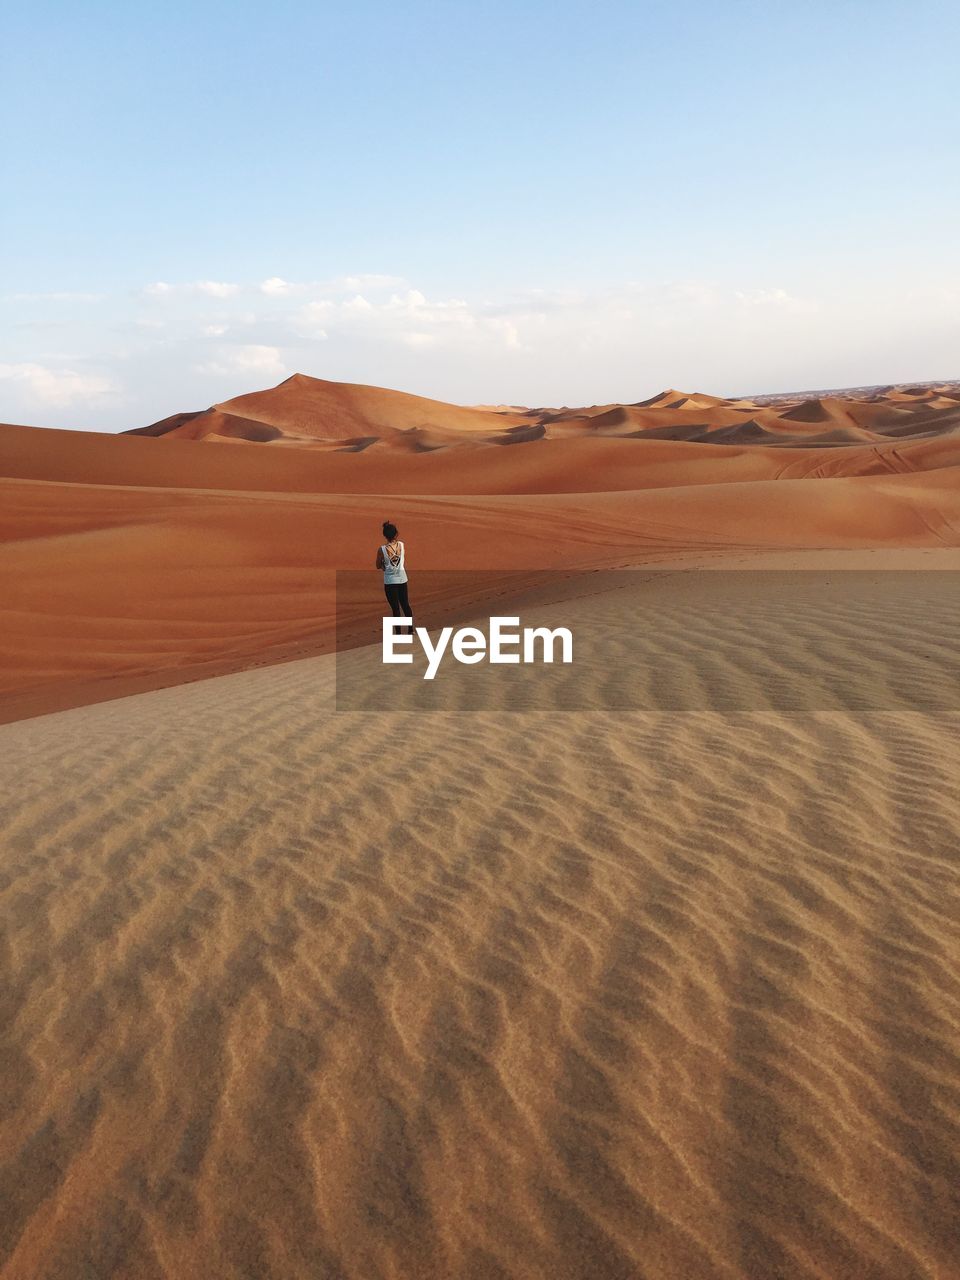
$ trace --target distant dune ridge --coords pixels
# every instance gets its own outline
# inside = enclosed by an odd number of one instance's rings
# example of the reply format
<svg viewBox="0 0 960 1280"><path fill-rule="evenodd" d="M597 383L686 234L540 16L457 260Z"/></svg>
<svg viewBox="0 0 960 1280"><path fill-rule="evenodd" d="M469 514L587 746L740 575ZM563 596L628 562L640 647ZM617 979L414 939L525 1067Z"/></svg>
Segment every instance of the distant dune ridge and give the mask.
<svg viewBox="0 0 960 1280"><path fill-rule="evenodd" d="M396 518L409 545L411 568L587 570L682 558L688 563L745 550L956 546L960 541L960 383L868 389L853 395L735 400L671 389L640 403L582 408L461 407L385 389L326 381L297 374L275 387L118 435L0 426L0 537L4 539L0 714L6 718L332 646L335 569L368 567L384 516Z"/></svg>
<svg viewBox="0 0 960 1280"><path fill-rule="evenodd" d="M940 434L949 426L960 426L960 384L948 383L912 388L871 388L856 396L829 395L730 400L669 389L643 402L575 408L462 407L375 387L335 383L296 374L271 390L243 395L200 412L176 415L128 434L173 438L276 443L301 447L351 449L386 448L415 451L566 438L571 436L648 438L730 444L772 443L801 447Z"/></svg>

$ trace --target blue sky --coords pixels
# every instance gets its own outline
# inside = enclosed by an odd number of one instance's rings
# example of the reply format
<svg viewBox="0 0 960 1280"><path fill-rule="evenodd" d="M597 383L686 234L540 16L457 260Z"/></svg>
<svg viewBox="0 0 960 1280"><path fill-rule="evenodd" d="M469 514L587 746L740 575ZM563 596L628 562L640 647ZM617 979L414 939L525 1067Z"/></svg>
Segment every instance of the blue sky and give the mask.
<svg viewBox="0 0 960 1280"><path fill-rule="evenodd" d="M491 3L271 3L68 4L39 2L0 17L0 174L0 419L115 431L269 384L292 372L386 385L458 401L557 404L640 399L670 384L725 394L960 376L960 190L955 56L960 26L956 4L863 2Z"/></svg>

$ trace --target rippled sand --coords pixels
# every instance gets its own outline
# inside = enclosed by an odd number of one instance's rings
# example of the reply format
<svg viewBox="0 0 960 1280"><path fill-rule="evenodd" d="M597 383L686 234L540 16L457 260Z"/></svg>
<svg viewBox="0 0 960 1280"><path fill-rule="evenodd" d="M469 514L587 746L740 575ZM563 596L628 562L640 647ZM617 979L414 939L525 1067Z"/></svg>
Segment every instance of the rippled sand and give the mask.
<svg viewBox="0 0 960 1280"><path fill-rule="evenodd" d="M0 1053L0 1274L4 1277L333 1277L742 1278L793 1277L951 1280L960 1274L960 879L957 872L960 718L955 714L359 713L333 712L333 659L317 657L0 727L3 851L0 866L3 1038Z"/></svg>

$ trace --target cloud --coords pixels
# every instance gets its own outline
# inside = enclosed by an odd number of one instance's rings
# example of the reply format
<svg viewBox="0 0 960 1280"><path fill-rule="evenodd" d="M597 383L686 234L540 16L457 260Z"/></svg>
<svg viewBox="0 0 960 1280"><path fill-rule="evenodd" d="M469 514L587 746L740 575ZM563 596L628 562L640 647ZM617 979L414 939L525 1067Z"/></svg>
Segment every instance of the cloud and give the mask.
<svg viewBox="0 0 960 1280"><path fill-rule="evenodd" d="M226 376L245 374L266 378L282 378L289 375L290 371L282 359L280 350L274 346L255 344L233 347L221 346L214 360L195 366L197 372Z"/></svg>
<svg viewBox="0 0 960 1280"><path fill-rule="evenodd" d="M4 295L2 301L17 302L56 302L60 303L75 302L90 303L102 301L105 295L101 293L62 291L52 292L23 292Z"/></svg>
<svg viewBox="0 0 960 1280"><path fill-rule="evenodd" d="M375 273L363 273L339 277L328 281L294 282L276 276L263 280L258 287L260 292L271 297L286 297L303 294L308 292L335 296L346 293L356 294L365 291L374 293L403 286L406 282L402 277Z"/></svg>
<svg viewBox="0 0 960 1280"><path fill-rule="evenodd" d="M224 299L236 295L242 290L240 284L204 280L192 282L173 284L162 281L155 282L145 286L142 291L147 297L162 298L174 295L198 295Z"/></svg>
<svg viewBox="0 0 960 1280"><path fill-rule="evenodd" d="M395 289L404 285L406 281L401 277L389 275L370 273L372 274L349 275L334 281L332 287L335 291L339 288L345 291L374 291L386 289Z"/></svg>
<svg viewBox="0 0 960 1280"><path fill-rule="evenodd" d="M200 281L194 286L197 292L211 297L222 298L232 296L240 291L240 286L236 284L210 281Z"/></svg>
<svg viewBox="0 0 960 1280"><path fill-rule="evenodd" d="M62 307L53 294L41 305L7 310L5 365L0 366L0 390L9 407L0 414L29 422L31 407L69 406L75 424L124 426L276 383L297 369L351 381L397 386L456 401L485 399L544 404L641 399L665 385L698 386L724 394L807 385L841 385L844 359L858 375L849 381L868 382L861 353L883 328L902 336L907 321L856 303L804 296L791 279L621 281L604 288L541 287L532 289L434 292L396 275L353 273L313 283L273 275L246 284L213 280L159 281L93 309ZM955 299L945 291L942 297L910 299L913 316L932 312L941 329ZM58 324L56 351L42 351L37 330L17 335L17 324ZM860 347L847 359L857 313L866 323ZM943 343L914 363L936 359L937 367L947 367Z"/></svg>
<svg viewBox="0 0 960 1280"><path fill-rule="evenodd" d="M315 324L323 322L329 317L335 313L336 308L334 303L329 300L315 300L302 307L299 313L299 320L309 328Z"/></svg>
<svg viewBox="0 0 960 1280"><path fill-rule="evenodd" d="M750 290L735 290L734 295L735 300L742 306L784 310L794 312L810 310L812 306L811 302L793 296L782 288L763 288Z"/></svg>
<svg viewBox="0 0 960 1280"><path fill-rule="evenodd" d="M20 391L21 398L25 403L61 408L83 403L95 406L111 403L119 397L119 387L115 380L107 376L97 374L81 373L71 369L56 369L36 363L0 363L0 382Z"/></svg>
<svg viewBox="0 0 960 1280"><path fill-rule="evenodd" d="M271 277L261 282L259 288L262 293L269 296L282 297L297 293L303 292L308 286L287 281L279 277Z"/></svg>
<svg viewBox="0 0 960 1280"><path fill-rule="evenodd" d="M210 280L204 280L172 283L165 281L157 281L144 285L141 291L144 296L152 298L203 296L225 299L241 293L259 293L269 298L280 299L311 293L317 296L339 297L365 292L377 294L403 287L407 283L402 277L375 273L363 273L339 277L325 281L291 281L279 276L271 276L254 285ZM34 296L50 298L88 296L91 301L95 295L14 295L18 297Z"/></svg>
<svg viewBox="0 0 960 1280"><path fill-rule="evenodd" d="M308 337L336 335L367 342L384 342L415 348L442 346L469 349L480 347L521 348L518 323L512 316L496 314L482 304L473 304L462 298L431 300L420 290L409 288L379 298L363 293L351 293L338 299L318 298L302 306L294 317L296 332Z"/></svg>

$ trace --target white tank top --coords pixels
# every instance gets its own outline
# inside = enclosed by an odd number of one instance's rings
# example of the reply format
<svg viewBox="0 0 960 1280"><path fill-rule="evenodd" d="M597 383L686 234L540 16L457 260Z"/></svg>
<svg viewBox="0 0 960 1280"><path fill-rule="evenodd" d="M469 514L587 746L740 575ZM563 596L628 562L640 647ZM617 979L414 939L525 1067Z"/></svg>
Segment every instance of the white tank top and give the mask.
<svg viewBox="0 0 960 1280"><path fill-rule="evenodd" d="M380 547L384 566L384 584L389 585L400 584L408 582L405 570L404 545L403 541L398 541L393 544L393 552L385 544Z"/></svg>

